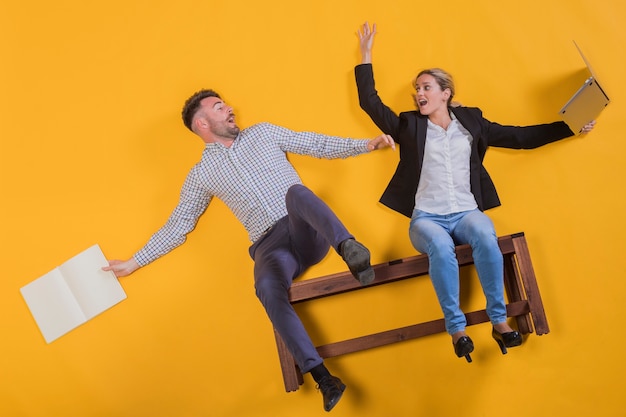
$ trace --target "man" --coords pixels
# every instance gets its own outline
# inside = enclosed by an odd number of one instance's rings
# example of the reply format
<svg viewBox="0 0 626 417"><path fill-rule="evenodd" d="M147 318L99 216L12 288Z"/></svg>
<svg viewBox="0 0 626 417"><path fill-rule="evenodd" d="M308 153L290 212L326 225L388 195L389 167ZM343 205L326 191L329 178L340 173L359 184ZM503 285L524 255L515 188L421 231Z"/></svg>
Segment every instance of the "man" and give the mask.
<svg viewBox="0 0 626 417"><path fill-rule="evenodd" d="M305 132L295 132L267 123L257 124L241 131L236 123L234 111L212 90L201 90L187 100L182 111L183 123L206 143L200 162L192 168L182 188L179 203L164 226L152 236L145 246L127 261L112 260L106 270L112 271L119 277L128 275L182 244L214 197L220 198L231 210L246 229L252 244L248 252L254 261L254 275L256 292L274 327L282 337L303 373L310 372L323 396L324 409L329 412L340 399L345 387L339 378L331 375L324 365L302 323L289 302L288 291L293 279L301 275L306 269L322 260L331 246L340 254L357 280L363 285L371 283L374 278L369 251L353 237L326 204L303 185L293 166L287 161L286 152L304 154L322 158L344 158L395 145L390 135L382 135L370 140L353 140Z"/></svg>

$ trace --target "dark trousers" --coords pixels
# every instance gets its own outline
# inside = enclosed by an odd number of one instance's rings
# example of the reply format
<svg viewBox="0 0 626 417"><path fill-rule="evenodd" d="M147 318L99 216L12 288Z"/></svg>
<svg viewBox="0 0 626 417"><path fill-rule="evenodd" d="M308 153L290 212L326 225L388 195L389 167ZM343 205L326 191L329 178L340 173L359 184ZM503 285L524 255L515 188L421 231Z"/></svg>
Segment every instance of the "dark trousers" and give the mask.
<svg viewBox="0 0 626 417"><path fill-rule="evenodd" d="M249 252L255 263L254 272L256 294L263 305L275 329L280 334L303 374L322 363L322 359L317 352L301 321L289 301L288 292L293 280L302 274L306 269L322 260L331 246L338 251L339 244L346 239L353 237L327 205L304 185L294 185L287 191L286 198L287 215L281 219L250 247Z"/></svg>

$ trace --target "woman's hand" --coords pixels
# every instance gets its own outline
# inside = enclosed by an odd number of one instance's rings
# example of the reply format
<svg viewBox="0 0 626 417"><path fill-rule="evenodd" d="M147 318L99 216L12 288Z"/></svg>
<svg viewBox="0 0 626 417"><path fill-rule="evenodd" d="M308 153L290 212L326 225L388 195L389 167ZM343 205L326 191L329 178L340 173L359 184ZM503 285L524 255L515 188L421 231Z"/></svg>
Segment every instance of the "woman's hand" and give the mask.
<svg viewBox="0 0 626 417"><path fill-rule="evenodd" d="M359 38L361 55L363 64L370 63L372 62L372 48L375 34L376 34L376 26L375 22L371 28L369 23L365 22L362 26L360 30L356 31Z"/></svg>
<svg viewBox="0 0 626 417"><path fill-rule="evenodd" d="M590 132L594 127L596 122L595 120L594 120L583 126L580 133L583 134Z"/></svg>

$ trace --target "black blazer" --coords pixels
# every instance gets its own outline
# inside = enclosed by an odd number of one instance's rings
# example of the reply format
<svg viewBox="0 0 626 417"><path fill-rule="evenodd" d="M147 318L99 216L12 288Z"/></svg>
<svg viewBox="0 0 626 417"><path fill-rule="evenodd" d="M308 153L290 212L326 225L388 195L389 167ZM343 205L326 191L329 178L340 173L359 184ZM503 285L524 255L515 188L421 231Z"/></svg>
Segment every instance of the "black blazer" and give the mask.
<svg viewBox="0 0 626 417"><path fill-rule="evenodd" d="M382 132L391 135L400 147L400 160L393 176L379 202L408 217L412 216L424 155L427 127L427 118L416 111L403 112L397 115L381 101L375 88L372 64L362 64L355 67L355 73L360 105ZM481 211L501 205L493 182L482 163L488 146L518 149L532 149L574 135L570 128L563 122L521 127L513 126L505 126L491 122L484 118L480 109L467 107L450 107L450 110L473 137L470 161L470 180L471 190Z"/></svg>

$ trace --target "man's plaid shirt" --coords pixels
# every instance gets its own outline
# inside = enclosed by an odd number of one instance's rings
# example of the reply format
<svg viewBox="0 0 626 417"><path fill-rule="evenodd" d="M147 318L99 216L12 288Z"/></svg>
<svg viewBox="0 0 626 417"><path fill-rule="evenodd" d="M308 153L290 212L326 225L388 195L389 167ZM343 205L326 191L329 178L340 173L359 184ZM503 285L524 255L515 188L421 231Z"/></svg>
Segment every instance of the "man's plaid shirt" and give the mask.
<svg viewBox="0 0 626 417"><path fill-rule="evenodd" d="M286 215L285 196L290 186L301 183L301 179L287 158L287 153L307 155L325 159L344 158L366 153L368 139L354 140L308 132L296 132L268 123L259 123L241 131L230 148L217 143L210 143L206 145L199 163L191 169L182 188L179 202L164 226L152 236L145 246L134 256L139 265L144 266L182 244L186 239L186 235L194 229L200 217L207 208L213 197L221 198L247 230L251 242L255 241L278 220Z"/></svg>

